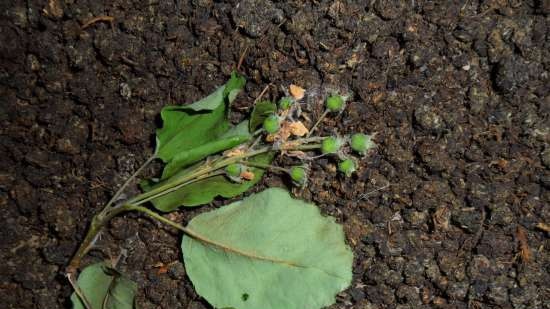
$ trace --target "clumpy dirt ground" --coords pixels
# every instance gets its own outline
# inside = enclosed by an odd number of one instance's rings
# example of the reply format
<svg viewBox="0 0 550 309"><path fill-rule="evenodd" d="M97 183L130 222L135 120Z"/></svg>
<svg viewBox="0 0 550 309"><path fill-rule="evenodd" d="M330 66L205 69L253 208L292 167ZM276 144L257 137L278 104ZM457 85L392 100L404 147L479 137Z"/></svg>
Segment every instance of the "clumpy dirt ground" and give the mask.
<svg viewBox="0 0 550 309"><path fill-rule="evenodd" d="M295 83L309 90L304 109L313 120L323 110L317 100L328 88L350 94L350 104L343 114L324 123L325 133L377 132L378 151L361 162L359 173L347 180L336 173L332 160L318 160L313 164L310 186L299 195L318 204L324 213L333 215L344 225L347 239L355 254L353 286L340 294L332 308L550 308L550 237L538 224L550 224L550 2L546 0L432 1L209 1L50 0L46 1L3 1L0 5L0 227L0 297L3 308L68 308L71 290L62 273L93 215L129 175L152 154L157 116L163 104L192 102L223 84L244 53L241 71L248 79L246 90L233 107L233 112L245 113L266 84L273 84L266 96L273 99L283 95L282 87ZM211 308L194 291L182 264L178 233L135 213L114 219L84 263L118 256L125 249L120 268L139 283L139 308ZM171 218L184 222L213 205L179 212ZM285 186L288 182L272 174L255 191L267 186ZM149 168L148 175L155 175L160 165Z"/></svg>

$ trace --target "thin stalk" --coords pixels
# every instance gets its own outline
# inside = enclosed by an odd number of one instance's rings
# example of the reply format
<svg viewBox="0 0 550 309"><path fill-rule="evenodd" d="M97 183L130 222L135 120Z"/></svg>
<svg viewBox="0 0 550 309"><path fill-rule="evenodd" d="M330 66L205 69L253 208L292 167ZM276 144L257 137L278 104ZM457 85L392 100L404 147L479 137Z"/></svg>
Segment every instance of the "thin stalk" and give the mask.
<svg viewBox="0 0 550 309"><path fill-rule="evenodd" d="M249 157L255 156L259 154L265 153L270 151L272 147L265 147L255 150L239 155L223 159L206 166L200 168L193 173L184 176L180 178L163 185L144 193L140 194L133 198L126 203L133 204L137 204L141 201L152 196L156 196L160 193L178 186L191 180L204 175L212 172L224 167L228 165ZM161 196L165 194L159 195Z"/></svg>
<svg viewBox="0 0 550 309"><path fill-rule="evenodd" d="M317 121L309 131L306 137L310 137L311 135L315 130L320 123L326 116L329 112L329 111L330 110L326 109Z"/></svg>
<svg viewBox="0 0 550 309"><path fill-rule="evenodd" d="M194 171L149 191L138 195L130 199L124 204L113 207L106 207L94 216L87 233L79 248L71 260L66 270L67 274L75 275L82 259L90 250L103 226L112 218L118 214L132 210L136 207L153 199L163 196L191 183L204 178L215 175L218 170L225 167L230 164L238 162L244 159L275 150L270 146L266 146L243 154L208 162ZM285 147L281 150L308 150L320 148L321 144L307 144L310 142L318 141L321 139L316 137L292 141L289 147Z"/></svg>
<svg viewBox="0 0 550 309"><path fill-rule="evenodd" d="M152 156L147 159L146 162L141 165L124 183L113 196L108 202L105 208L109 208L119 197L124 191L129 184L153 161L156 157L157 153L155 152Z"/></svg>
<svg viewBox="0 0 550 309"><path fill-rule="evenodd" d="M254 162L245 161L241 161L238 163L240 163L247 166L259 168L264 169L268 169L276 171L284 172L285 173L289 173L289 170L285 168L280 167L269 164L266 164Z"/></svg>
<svg viewBox="0 0 550 309"><path fill-rule="evenodd" d="M311 144L307 145L301 145L294 147L293 147L290 149L283 149L286 150L292 151L295 150L312 150L321 148L321 144Z"/></svg>
<svg viewBox="0 0 550 309"><path fill-rule="evenodd" d="M164 223L181 231L188 236L193 238L203 243L211 245L226 251L230 252L249 258L255 259L262 260L274 263L281 263L289 266L296 267L305 267L294 262L273 258L272 257L259 255L253 252L248 252L237 248L231 247L227 245L208 238L187 227L181 225L168 219L149 209L141 206L127 205L130 210L135 210L146 214L158 221Z"/></svg>
<svg viewBox="0 0 550 309"><path fill-rule="evenodd" d="M140 205L160 197L166 195L179 189L190 184L194 183L207 178L215 176L224 174L224 172L222 171L218 171L213 173L209 174L202 175L197 177L196 178L184 183L182 183L172 188L166 190L157 194L138 201L134 203L131 204L133 205Z"/></svg>
<svg viewBox="0 0 550 309"><path fill-rule="evenodd" d="M74 276L73 278L73 273L67 273L67 278L73 289L74 289L75 293L80 299L86 309L93 309L93 308L89 302L89 301L85 296L75 280Z"/></svg>

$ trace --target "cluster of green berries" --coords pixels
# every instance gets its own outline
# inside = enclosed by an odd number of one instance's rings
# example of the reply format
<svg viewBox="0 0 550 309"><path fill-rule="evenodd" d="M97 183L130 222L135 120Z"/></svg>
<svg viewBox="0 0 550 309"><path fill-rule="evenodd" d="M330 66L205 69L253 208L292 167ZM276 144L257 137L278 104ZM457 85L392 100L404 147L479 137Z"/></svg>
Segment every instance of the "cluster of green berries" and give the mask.
<svg viewBox="0 0 550 309"><path fill-rule="evenodd" d="M335 154L342 158L338 165L338 170L349 177L356 169L356 164L354 160L344 156L341 150L342 147L347 141L338 137L326 137L321 144L321 152L326 155ZM374 148L375 144L372 140L372 136L361 133L356 133L347 139L352 150L360 155L366 155L370 149Z"/></svg>
<svg viewBox="0 0 550 309"><path fill-rule="evenodd" d="M333 154L338 156L340 160L338 164L338 170L349 178L356 170L357 166L355 159L347 156L341 148L348 143L352 151L362 156L366 155L368 151L376 146L372 139L372 136L361 133L356 133L347 138L333 137L328 137L323 140L321 144L321 150L322 154L327 155ZM325 101L326 114L331 113L338 113L343 111L345 107L347 98L338 94L333 93ZM273 113L264 119L262 128L269 134L275 134L280 130L282 118L277 114ZM306 184L307 176L307 168L302 166L295 166L287 171L295 185L303 186ZM296 101L291 97L284 97L279 100L278 105L279 111L286 111L292 108ZM238 175L243 171L235 169L234 174ZM231 177L238 177L236 176L231 176L229 169L226 173Z"/></svg>
<svg viewBox="0 0 550 309"><path fill-rule="evenodd" d="M322 141L321 148L321 152L324 154L337 154L341 159L338 165L338 170L348 177L354 172L356 171L356 163L354 159L346 157L341 153L341 148L346 142L346 140L339 137L328 137ZM356 133L347 139L352 150L360 155L366 155L369 150L375 147L375 144L372 140L372 136L360 133ZM345 107L345 98L337 94L333 94L326 99L326 107L328 112L341 112Z"/></svg>
<svg viewBox="0 0 550 309"><path fill-rule="evenodd" d="M273 134L278 132L280 128L280 122L281 120L279 116L275 114L272 114L265 118L265 119L262 126L265 131L270 134ZM279 110L285 111L290 109L293 105L295 100L290 97L284 97L279 100L278 104Z"/></svg>

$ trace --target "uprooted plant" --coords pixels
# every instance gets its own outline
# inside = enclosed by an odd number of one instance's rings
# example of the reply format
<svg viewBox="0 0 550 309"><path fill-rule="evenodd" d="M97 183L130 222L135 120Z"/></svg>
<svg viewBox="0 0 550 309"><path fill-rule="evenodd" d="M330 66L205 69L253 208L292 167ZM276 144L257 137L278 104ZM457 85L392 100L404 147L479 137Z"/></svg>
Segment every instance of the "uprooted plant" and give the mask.
<svg viewBox="0 0 550 309"><path fill-rule="evenodd" d="M229 107L245 84L244 78L233 73L229 81L207 97L188 105L164 107L161 112L163 127L157 130L157 145L154 155L126 181L102 210L92 218L88 232L67 268L67 276L75 291L71 298L74 308L98 309L103 308L134 308L134 298L137 288L135 283L116 270L116 265L102 262L85 267L75 281L82 259L93 246L101 230L111 218L127 211L138 211L183 232L182 248L186 270L198 293L216 308L259 309L276 309L285 308L314 309L333 303L335 294L346 288L351 282L352 253L345 243L342 229L333 219L322 216L315 206L292 198L287 191L279 188L270 188L227 206L197 216L185 227L162 216L159 212L171 212L182 206L190 207L206 204L219 196L226 198L234 197L246 191L260 181L266 169L286 173L297 187L307 185L308 161L320 156L332 156L338 160L338 169L345 176L350 176L359 165L351 153L364 157L375 145L371 136L359 132L350 137L332 136L315 136L313 133L327 115L341 112L345 107L346 97L332 92L325 102L326 110L309 131L301 121L300 94L281 98L277 104L267 101L257 102L248 119L234 126L228 120ZM158 158L166 164L160 178L140 182L143 193L125 200L120 200L122 193L147 164ZM306 163L287 168L271 165L277 154L296 157ZM321 151L315 157L310 151ZM147 207L149 202L157 211Z"/></svg>

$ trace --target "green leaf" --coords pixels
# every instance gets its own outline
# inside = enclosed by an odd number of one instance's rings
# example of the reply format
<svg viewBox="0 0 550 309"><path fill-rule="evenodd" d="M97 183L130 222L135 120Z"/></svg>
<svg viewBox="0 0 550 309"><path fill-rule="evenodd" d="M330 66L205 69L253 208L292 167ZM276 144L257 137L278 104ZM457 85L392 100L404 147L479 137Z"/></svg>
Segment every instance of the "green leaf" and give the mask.
<svg viewBox="0 0 550 309"><path fill-rule="evenodd" d="M284 189L272 188L216 210L202 214L190 221L188 228L196 235L183 237L182 246L186 270L198 293L211 303L214 308L232 307L242 309L317 309L332 304L336 294L351 285L353 254L345 243L343 229L331 218L322 216L315 205L294 199Z"/></svg>
<svg viewBox="0 0 550 309"><path fill-rule="evenodd" d="M257 103L256 103L250 117L250 131L253 132L260 126L267 117L277 111L277 105L269 101L262 101Z"/></svg>
<svg viewBox="0 0 550 309"><path fill-rule="evenodd" d="M130 309L134 308L134 300L137 289L137 284L124 276L103 262L87 266L78 277L77 284L93 309ZM84 305L75 292L71 296L71 300L73 304L73 309L85 309Z"/></svg>
<svg viewBox="0 0 550 309"><path fill-rule="evenodd" d="M178 154L183 151L190 150L214 140L227 131L230 127L227 117L227 109L229 105L235 98L238 93L244 86L245 82L244 78L233 72L230 80L207 97L189 105L179 106L167 106L162 109L161 113L161 117L163 121L163 127L157 130L157 156L165 162L169 162Z"/></svg>
<svg viewBox="0 0 550 309"><path fill-rule="evenodd" d="M251 136L244 136L240 135L238 136L228 137L210 142L189 150L178 153L165 167L162 175L162 179L166 179L175 174L182 168L198 161L209 155L237 146L249 140Z"/></svg>
<svg viewBox="0 0 550 309"><path fill-rule="evenodd" d="M169 212L174 210L181 206L197 206L209 203L218 196L229 198L236 196L246 191L260 181L265 171L259 168L251 168L250 171L255 174L252 180L239 183L232 181L225 176L221 175L208 178L185 186L180 189L158 198L152 200L152 203L156 209L165 212ZM250 158L249 161L255 163L270 164L274 157L275 153L265 153ZM154 185L150 182L143 182L141 185L143 190L148 191L156 187L164 184L164 181Z"/></svg>

